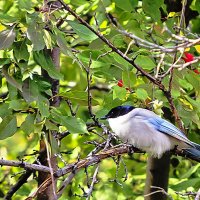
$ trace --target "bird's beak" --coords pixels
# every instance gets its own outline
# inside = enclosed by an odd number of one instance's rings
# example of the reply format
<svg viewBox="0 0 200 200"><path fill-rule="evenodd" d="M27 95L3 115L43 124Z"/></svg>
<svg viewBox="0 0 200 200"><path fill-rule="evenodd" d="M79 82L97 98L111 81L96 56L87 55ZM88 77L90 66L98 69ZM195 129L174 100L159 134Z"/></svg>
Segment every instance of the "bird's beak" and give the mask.
<svg viewBox="0 0 200 200"><path fill-rule="evenodd" d="M107 118L107 116L104 116L99 119L103 120L106 120Z"/></svg>

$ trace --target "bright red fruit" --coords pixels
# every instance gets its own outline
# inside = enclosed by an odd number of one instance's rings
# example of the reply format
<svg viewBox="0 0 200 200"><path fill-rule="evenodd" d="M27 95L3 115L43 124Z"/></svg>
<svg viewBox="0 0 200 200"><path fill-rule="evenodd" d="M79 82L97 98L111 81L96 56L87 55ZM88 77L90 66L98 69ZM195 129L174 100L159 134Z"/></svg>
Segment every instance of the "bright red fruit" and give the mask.
<svg viewBox="0 0 200 200"><path fill-rule="evenodd" d="M197 74L200 74L200 70L199 72L198 69L194 69L193 71Z"/></svg>
<svg viewBox="0 0 200 200"><path fill-rule="evenodd" d="M117 84L119 87L123 87L123 81L120 79Z"/></svg>
<svg viewBox="0 0 200 200"><path fill-rule="evenodd" d="M193 54L185 52L184 53L184 57L181 58L185 61L185 63L195 60L194 59L194 58Z"/></svg>

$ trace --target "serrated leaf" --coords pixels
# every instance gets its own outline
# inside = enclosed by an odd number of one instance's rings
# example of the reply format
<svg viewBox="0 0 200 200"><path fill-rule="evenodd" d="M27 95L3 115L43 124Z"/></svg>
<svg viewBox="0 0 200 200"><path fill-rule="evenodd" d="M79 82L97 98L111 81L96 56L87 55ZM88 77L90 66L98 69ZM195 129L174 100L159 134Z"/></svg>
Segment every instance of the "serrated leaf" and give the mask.
<svg viewBox="0 0 200 200"><path fill-rule="evenodd" d="M10 115L5 117L4 117L2 122L0 124L0 140L2 140L12 136L13 135L14 135L17 130L17 123L16 116L12 115Z"/></svg>
<svg viewBox="0 0 200 200"><path fill-rule="evenodd" d="M11 29L2 31L1 33L0 31L0 50L9 48L11 46L15 39L16 33L15 34L14 28Z"/></svg>
<svg viewBox="0 0 200 200"><path fill-rule="evenodd" d="M36 63L42 67L42 68L46 70L50 77L57 79L62 79L63 77L63 75L57 71L56 67L55 67L51 58L49 54L44 51L34 51L33 53L33 57Z"/></svg>
<svg viewBox="0 0 200 200"><path fill-rule="evenodd" d="M137 56L137 57L135 61L135 63L141 67L142 68L147 70L151 70L155 68L156 66L156 65L148 56L141 55Z"/></svg>
<svg viewBox="0 0 200 200"><path fill-rule="evenodd" d="M98 38L96 34L93 33L93 32L83 25L78 23L79 22L72 21L68 21L69 24L77 34L79 36L84 40L91 41L92 41Z"/></svg>

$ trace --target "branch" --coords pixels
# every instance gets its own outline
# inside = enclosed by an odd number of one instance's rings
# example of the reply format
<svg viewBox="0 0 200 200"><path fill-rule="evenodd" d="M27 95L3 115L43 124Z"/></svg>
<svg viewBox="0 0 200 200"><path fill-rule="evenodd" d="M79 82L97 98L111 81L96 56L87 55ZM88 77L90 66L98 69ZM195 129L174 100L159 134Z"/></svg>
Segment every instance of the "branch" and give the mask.
<svg viewBox="0 0 200 200"><path fill-rule="evenodd" d="M48 173L50 172L50 168L42 165L34 164L30 164L26 162L20 161L8 160L0 159L0 165L3 166L9 166L18 167L31 170L35 171L48 172Z"/></svg>
<svg viewBox="0 0 200 200"><path fill-rule="evenodd" d="M29 169L27 170L26 171L26 172L20 176L16 184L11 187L7 193L4 198L6 200L10 200L14 194L23 184L27 182L28 178L30 177L33 172L33 171Z"/></svg>
<svg viewBox="0 0 200 200"><path fill-rule="evenodd" d="M164 86L156 79L144 70L141 68L136 64L135 63L133 59L131 59L122 52L117 48L106 38L98 31L97 31L91 27L88 23L76 14L69 6L70 5L65 4L62 0L58 0L63 6L65 10L66 10L74 16L79 22L85 26L95 34L106 44L112 49L112 51L116 53L123 58L129 63L133 66L145 76L153 83L157 85L161 90L165 90Z"/></svg>

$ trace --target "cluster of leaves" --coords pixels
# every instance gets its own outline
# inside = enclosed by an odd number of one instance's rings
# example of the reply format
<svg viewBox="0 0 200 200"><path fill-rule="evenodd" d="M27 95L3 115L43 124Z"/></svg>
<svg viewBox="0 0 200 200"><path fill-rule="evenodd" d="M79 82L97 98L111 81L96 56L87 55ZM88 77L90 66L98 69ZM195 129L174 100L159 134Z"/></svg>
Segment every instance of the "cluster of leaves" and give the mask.
<svg viewBox="0 0 200 200"><path fill-rule="evenodd" d="M85 141L102 140L96 134L88 133L86 123L91 121L88 111L88 97L87 93L88 81L85 69L89 68L92 76L90 88L92 92L92 107L97 117L102 116L113 107L123 104L128 104L141 107L151 107L155 99L163 103L157 106L157 112L162 107L170 108L168 100L164 94L145 76L135 69L132 65L110 49L97 35L81 24L58 3L50 2L45 6L42 1L10 1L0 2L0 61L0 93L1 97L0 112L0 154L2 158L13 159L38 149L39 141L41 134L44 130L61 132L70 131L70 135L63 139L60 148L54 140L53 144L54 151L64 152L63 159L69 162L75 161L79 154L84 157L93 148ZM108 39L118 49L129 57L135 59L135 63L149 74L155 76L157 66L160 60L160 53L141 45L127 37L115 27L115 19L126 30L143 40L154 43L164 47L172 47L176 46L176 41L172 39L171 34L176 34L176 29L174 25L178 25L180 18L180 13L167 13L167 6L164 1L148 0L139 1L107 0L76 0L71 1L66 1L78 15L87 21L90 25ZM200 143L198 131L200 127L200 76L191 69L198 69L200 64L197 63L180 71L174 69L171 93L179 115L188 131L188 136L194 141ZM123 184L123 189L115 182L109 184L109 180L115 178L115 164L110 160L106 160L102 163L99 174L100 183L96 185L97 190L94 194L94 198L98 198L103 193L105 199L126 199L130 197L134 199L140 199L143 194L145 175L145 162L146 156L137 154L134 158L126 157L129 180ZM175 191L192 190L196 191L200 185L198 173L200 169L198 165L193 166L193 162L187 161L178 162L182 159L178 158L171 171L170 192L176 197ZM86 184L82 177L84 172L80 172L70 187L64 192L69 196L76 193L81 194L81 189L77 186ZM60 87L58 95L61 99L60 105L56 107L51 105L51 101L54 97L51 88L53 84L52 80L59 80ZM59 47L62 53L60 71L55 68L50 52L55 47ZM199 46L197 45L189 49L194 58L188 58L188 54L179 62L183 63L191 61L199 54ZM18 193L20 200L23 195L27 196L33 188L26 184ZM9 190L10 184L15 183L15 179L6 178L7 182L0 186L1 191ZM199 18L189 21L193 31L199 29ZM165 61L172 64L176 52L166 53ZM167 89L170 84L169 74L159 80ZM0 175L1 180L7 173L15 173L19 170L5 168ZM191 5L191 9L199 12L199 1L195 0ZM169 65L163 65L159 71L160 76L168 70ZM195 34L181 30L187 37L196 38ZM124 174L124 168L122 165L119 170L119 180ZM32 179L31 184L36 186L36 182ZM60 160L59 166L64 165ZM75 112L72 116L71 108ZM68 101L73 105L69 107ZM95 132L100 132L96 127ZM33 156L29 161L34 161ZM169 31L165 30L166 25ZM178 56L182 54L178 52Z"/></svg>

